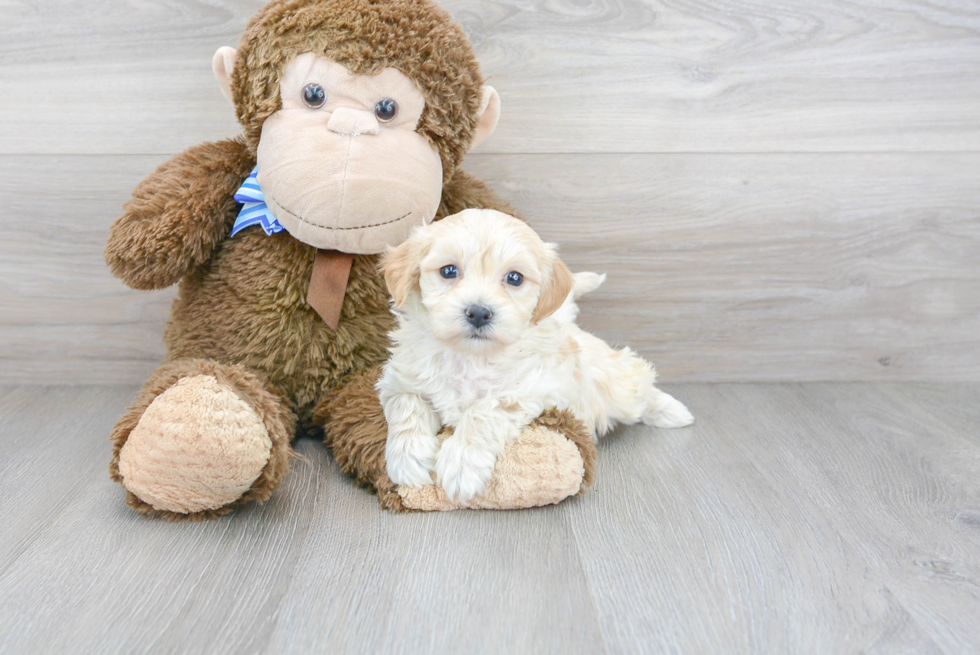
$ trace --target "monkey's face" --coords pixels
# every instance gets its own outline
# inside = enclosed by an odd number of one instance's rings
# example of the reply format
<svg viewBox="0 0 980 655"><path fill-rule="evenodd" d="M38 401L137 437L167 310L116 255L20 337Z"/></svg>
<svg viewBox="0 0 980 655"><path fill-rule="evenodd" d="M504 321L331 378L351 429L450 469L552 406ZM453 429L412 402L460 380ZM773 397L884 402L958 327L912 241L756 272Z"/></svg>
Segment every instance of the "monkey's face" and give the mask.
<svg viewBox="0 0 980 655"><path fill-rule="evenodd" d="M403 241L413 227L432 222L441 198L443 174L441 158L426 138L415 131L426 103L422 94L408 77L396 69L387 68L377 75L352 75L342 64L308 53L298 56L286 65L280 83L281 109L264 121L257 150L258 180L272 213L293 237L316 247L358 254L378 253Z"/></svg>

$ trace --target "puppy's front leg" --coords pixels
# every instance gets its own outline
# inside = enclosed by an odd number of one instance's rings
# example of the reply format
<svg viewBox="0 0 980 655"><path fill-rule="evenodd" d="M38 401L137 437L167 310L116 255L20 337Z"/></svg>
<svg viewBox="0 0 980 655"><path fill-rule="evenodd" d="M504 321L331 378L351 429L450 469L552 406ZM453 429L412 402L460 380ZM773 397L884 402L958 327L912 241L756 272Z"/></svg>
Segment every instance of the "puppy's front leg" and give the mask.
<svg viewBox="0 0 980 655"><path fill-rule="evenodd" d="M442 444L437 456L436 468L437 478L450 499L461 502L466 502L483 491L492 474L496 461L507 442L519 436L524 426L540 412L516 403L502 401L495 398L488 398L477 402L464 412L454 430L454 434Z"/></svg>
<svg viewBox="0 0 980 655"><path fill-rule="evenodd" d="M431 472L435 469L436 455L439 448L438 433L441 428L441 422L429 403L416 394L400 393L383 398L383 407L388 426L388 435L385 452L386 466L389 477L396 484L407 486L420 486L432 484Z"/></svg>

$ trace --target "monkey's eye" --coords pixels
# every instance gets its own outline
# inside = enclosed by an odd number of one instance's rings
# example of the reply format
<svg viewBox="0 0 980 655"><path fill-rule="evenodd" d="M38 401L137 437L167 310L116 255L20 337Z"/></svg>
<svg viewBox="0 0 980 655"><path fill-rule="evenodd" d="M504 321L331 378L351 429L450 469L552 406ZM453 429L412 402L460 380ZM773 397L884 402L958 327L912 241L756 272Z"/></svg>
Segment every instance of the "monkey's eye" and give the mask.
<svg viewBox="0 0 980 655"><path fill-rule="evenodd" d="M448 265L440 268L440 275L446 279L450 279L457 278L459 274L458 268L454 265Z"/></svg>
<svg viewBox="0 0 980 655"><path fill-rule="evenodd" d="M516 271L511 271L507 273L506 278L507 283L513 286L520 286L523 282L524 279L522 274Z"/></svg>
<svg viewBox="0 0 980 655"><path fill-rule="evenodd" d="M312 83L305 86L303 90L303 101L308 107L316 109L322 107L326 101L326 94L324 90L319 84Z"/></svg>
<svg viewBox="0 0 980 655"><path fill-rule="evenodd" d="M389 122L394 119L397 114L398 106L396 101L390 98L386 98L378 102L375 107L374 110L375 115L380 122Z"/></svg>

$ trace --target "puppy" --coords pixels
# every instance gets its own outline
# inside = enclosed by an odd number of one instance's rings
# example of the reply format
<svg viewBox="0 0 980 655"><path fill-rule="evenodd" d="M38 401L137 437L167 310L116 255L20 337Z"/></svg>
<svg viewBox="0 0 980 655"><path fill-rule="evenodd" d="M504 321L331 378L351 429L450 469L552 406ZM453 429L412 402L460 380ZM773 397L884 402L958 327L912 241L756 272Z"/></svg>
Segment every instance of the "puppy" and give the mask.
<svg viewBox="0 0 980 655"><path fill-rule="evenodd" d="M416 230L409 239L387 254L382 264L399 325L392 333L391 354L377 385L389 430L386 446L386 468L393 483L410 486L432 484L432 471L450 498L464 502L481 493L505 444L547 408L569 409L598 437L618 423L643 423L661 427L677 427L692 424L693 417L681 402L654 387L655 369L627 348L618 351L574 325L577 309L573 298L598 286L605 278L589 272L574 276L557 256L555 244L545 244L531 228L518 219L493 210L470 209ZM437 435L444 425L454 427L454 434L440 446Z"/></svg>

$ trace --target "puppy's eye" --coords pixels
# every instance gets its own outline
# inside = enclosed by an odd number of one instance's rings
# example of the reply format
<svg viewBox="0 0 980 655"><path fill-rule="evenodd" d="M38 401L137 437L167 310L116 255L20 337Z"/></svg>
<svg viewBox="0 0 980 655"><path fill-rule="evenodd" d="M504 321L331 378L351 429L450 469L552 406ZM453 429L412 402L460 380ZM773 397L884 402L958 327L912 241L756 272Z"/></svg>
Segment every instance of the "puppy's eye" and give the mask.
<svg viewBox="0 0 980 655"><path fill-rule="evenodd" d="M506 282L510 285L515 286L519 286L522 284L524 279L522 274L516 271L512 271L506 274Z"/></svg>
<svg viewBox="0 0 980 655"><path fill-rule="evenodd" d="M440 274L443 278L448 279L457 278L459 274L459 271L457 267L453 265L448 265L440 268Z"/></svg>
<svg viewBox="0 0 980 655"><path fill-rule="evenodd" d="M309 107L314 109L322 107L326 101L326 93L320 84L312 83L305 86L302 93L304 103Z"/></svg>

